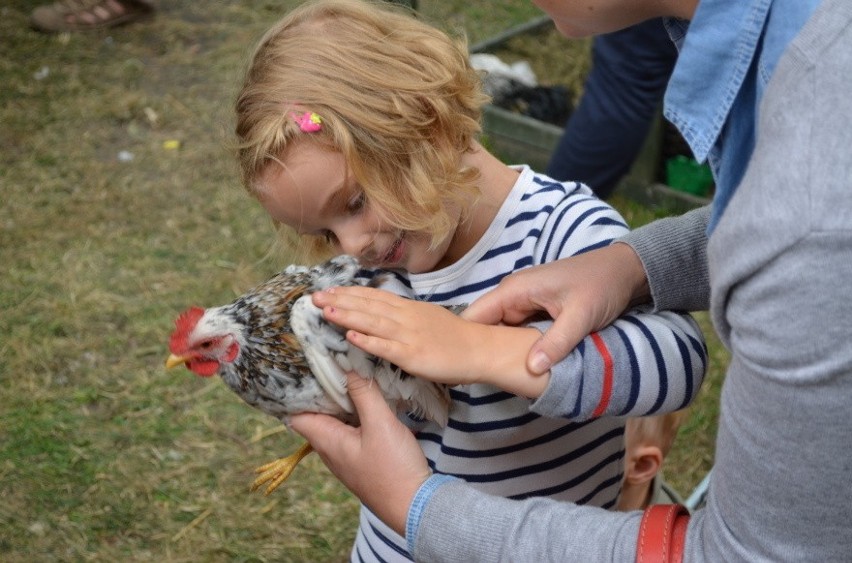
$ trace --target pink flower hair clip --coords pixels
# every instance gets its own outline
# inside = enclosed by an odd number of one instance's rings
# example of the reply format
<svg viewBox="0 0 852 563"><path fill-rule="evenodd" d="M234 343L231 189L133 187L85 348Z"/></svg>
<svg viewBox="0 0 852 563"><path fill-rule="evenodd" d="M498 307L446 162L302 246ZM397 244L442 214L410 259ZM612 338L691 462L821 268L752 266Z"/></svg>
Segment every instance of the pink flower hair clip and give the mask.
<svg viewBox="0 0 852 563"><path fill-rule="evenodd" d="M298 125L302 132L311 133L319 131L322 129L322 120L320 116L314 112L306 111L300 115L296 113L291 113L292 117Z"/></svg>

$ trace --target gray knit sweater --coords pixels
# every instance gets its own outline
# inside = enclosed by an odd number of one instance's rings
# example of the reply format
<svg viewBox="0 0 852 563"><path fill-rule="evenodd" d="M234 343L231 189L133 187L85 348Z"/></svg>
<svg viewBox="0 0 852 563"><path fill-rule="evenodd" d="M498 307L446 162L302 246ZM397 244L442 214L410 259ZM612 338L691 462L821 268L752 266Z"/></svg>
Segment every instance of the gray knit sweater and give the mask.
<svg viewBox="0 0 852 563"><path fill-rule="evenodd" d="M686 561L852 561L852 4L845 0L825 0L778 64L762 102L756 148L746 175L708 243L705 234L707 209L655 223L624 238L638 252L646 268L657 309L711 309L716 329L732 356L723 389L715 463L706 507L696 512L690 521L686 544ZM415 558L424 561L633 561L640 516L538 499L521 502L487 496L457 481L440 486L428 502L415 537Z"/></svg>

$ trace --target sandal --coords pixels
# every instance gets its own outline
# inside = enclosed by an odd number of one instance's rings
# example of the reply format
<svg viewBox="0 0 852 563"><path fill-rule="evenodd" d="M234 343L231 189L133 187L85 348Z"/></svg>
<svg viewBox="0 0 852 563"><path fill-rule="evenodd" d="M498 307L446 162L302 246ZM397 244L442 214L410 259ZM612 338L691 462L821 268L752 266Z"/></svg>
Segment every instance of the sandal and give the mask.
<svg viewBox="0 0 852 563"><path fill-rule="evenodd" d="M143 0L59 0L52 4L38 7L33 12L30 19L31 26L39 31L51 33L84 31L107 28L137 21L151 15L154 10L154 6Z"/></svg>

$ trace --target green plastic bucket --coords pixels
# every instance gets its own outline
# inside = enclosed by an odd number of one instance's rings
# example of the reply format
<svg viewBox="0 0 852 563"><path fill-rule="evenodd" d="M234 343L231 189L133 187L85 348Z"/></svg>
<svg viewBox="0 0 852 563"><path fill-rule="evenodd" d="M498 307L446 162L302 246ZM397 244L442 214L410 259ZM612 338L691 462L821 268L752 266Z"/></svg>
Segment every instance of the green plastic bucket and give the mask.
<svg viewBox="0 0 852 563"><path fill-rule="evenodd" d="M705 164L699 164L696 160L682 155L678 155L667 160L666 165L666 181L667 185L677 190L699 196L705 196L709 193L714 181L709 166Z"/></svg>

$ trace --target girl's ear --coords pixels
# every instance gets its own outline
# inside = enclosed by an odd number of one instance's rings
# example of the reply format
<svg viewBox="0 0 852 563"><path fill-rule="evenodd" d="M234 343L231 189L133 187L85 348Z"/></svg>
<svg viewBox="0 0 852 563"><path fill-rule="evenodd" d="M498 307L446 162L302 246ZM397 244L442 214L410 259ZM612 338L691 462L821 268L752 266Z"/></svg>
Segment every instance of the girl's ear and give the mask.
<svg viewBox="0 0 852 563"><path fill-rule="evenodd" d="M650 482L657 475L661 468L663 460L663 455L661 449L656 446L649 445L637 447L633 452L628 462L625 472L625 482L631 485L639 485Z"/></svg>

